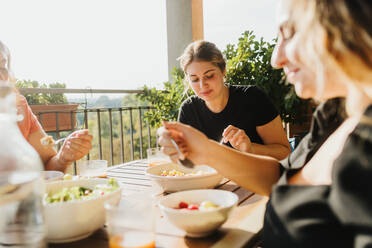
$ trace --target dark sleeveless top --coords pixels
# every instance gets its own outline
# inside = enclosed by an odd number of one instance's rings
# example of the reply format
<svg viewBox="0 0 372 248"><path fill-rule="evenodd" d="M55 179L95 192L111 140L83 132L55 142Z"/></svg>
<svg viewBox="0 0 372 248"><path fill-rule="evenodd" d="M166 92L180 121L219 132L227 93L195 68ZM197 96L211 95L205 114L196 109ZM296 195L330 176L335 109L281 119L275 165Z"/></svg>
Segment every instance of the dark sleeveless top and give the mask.
<svg viewBox="0 0 372 248"><path fill-rule="evenodd" d="M340 155L334 164L332 174L332 185L311 186L289 185L285 183L290 176L292 169L288 167L284 168L282 176L278 184L273 189L265 214L263 235L264 241L264 247L372 247L372 125L360 122L347 139ZM365 116L372 118L372 105L365 111Z"/></svg>

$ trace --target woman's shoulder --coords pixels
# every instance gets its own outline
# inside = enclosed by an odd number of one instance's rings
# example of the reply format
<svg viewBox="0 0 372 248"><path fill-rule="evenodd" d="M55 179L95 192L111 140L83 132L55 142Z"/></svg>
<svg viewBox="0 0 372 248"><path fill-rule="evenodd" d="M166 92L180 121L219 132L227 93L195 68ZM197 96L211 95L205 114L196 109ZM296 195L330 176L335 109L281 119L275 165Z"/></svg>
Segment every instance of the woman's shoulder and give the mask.
<svg viewBox="0 0 372 248"><path fill-rule="evenodd" d="M231 85L229 86L230 90L230 93L234 95L248 96L250 97L255 96L259 96L263 94L265 94L261 88L255 85Z"/></svg>
<svg viewBox="0 0 372 248"><path fill-rule="evenodd" d="M18 107L23 107L28 106L27 100L24 96L20 94L16 94L16 102Z"/></svg>
<svg viewBox="0 0 372 248"><path fill-rule="evenodd" d="M366 121L362 119L347 140L343 149L340 155L335 162L333 169L333 175L332 190L330 194L330 203L335 213L343 223L353 224L355 231L359 226L363 233L366 227L372 228L372 215L369 213L372 206L372 198L370 197L372 185L372 155L371 151L372 147L372 105L365 112ZM349 206L352 202L352 207Z"/></svg>
<svg viewBox="0 0 372 248"><path fill-rule="evenodd" d="M28 103L26 98L22 95L20 94L16 94L16 103L18 114L22 114L24 117L29 115L31 111Z"/></svg>
<svg viewBox="0 0 372 248"><path fill-rule="evenodd" d="M372 147L372 104L366 111L359 123L355 128L350 134L346 141L342 151L338 158L335 162L335 171L338 174L343 175L342 178L352 180L358 181L359 180L368 174L369 175L367 181L370 180L370 176L372 176L372 165L370 162L372 159L372 155L371 151Z"/></svg>
<svg viewBox="0 0 372 248"><path fill-rule="evenodd" d="M259 87L255 85L229 85L230 89L238 92L246 92L253 91L257 89L259 89Z"/></svg>
<svg viewBox="0 0 372 248"><path fill-rule="evenodd" d="M190 96L182 102L181 107L182 108L193 106L197 105L198 106L201 104L203 104L203 100L197 96L195 95L191 95L193 96Z"/></svg>

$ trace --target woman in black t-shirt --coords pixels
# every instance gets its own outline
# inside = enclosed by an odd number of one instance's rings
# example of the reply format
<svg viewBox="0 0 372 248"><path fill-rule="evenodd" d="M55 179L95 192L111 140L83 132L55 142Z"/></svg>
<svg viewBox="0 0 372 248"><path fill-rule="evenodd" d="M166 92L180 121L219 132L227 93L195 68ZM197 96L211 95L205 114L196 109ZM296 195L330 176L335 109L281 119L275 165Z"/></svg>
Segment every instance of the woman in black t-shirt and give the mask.
<svg viewBox="0 0 372 248"><path fill-rule="evenodd" d="M243 154L217 144L209 140L201 133L189 126L176 123L165 123L165 129L161 130L159 141L167 154L174 154L169 138L171 134L183 148L183 155L197 163L208 163L223 174L245 187L259 193L270 195L264 221L264 247L372 247L372 179L372 28L372 2L368 0L341 0L337 1L321 0L316 1L300 0L283 0L280 18L280 31L272 62L275 67L283 67L289 80L295 84L297 94L303 97L314 97L322 100L341 95L346 95L347 118L324 142L317 151L303 167L295 168L295 174L289 162L280 170L278 162L271 158L249 154ZM224 169L227 163L230 170Z"/></svg>
<svg viewBox="0 0 372 248"><path fill-rule="evenodd" d="M183 54L180 58L180 64L185 73L187 84L187 89L190 85L195 94L184 101L180 109L178 121L190 125L204 133L209 138L219 142L223 142L240 151L262 155L266 155L281 159L285 158L290 152L290 146L277 111L270 100L262 90L255 86L228 86L224 84L224 79L226 66L225 61L219 49L213 43L205 41L197 41L190 44L185 50Z"/></svg>

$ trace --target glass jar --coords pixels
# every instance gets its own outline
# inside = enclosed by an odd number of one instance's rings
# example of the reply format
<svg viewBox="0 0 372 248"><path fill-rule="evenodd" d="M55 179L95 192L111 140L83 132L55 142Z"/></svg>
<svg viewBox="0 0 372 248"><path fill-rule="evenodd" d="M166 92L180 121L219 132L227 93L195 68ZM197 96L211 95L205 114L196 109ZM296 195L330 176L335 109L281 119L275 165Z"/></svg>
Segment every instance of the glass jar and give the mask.
<svg viewBox="0 0 372 248"><path fill-rule="evenodd" d="M38 154L28 142L23 137L17 125L17 121L16 96L14 88L7 82L1 81L0 84L0 214L0 247L24 247L37 248L46 247L45 238L45 231L42 200L45 190L45 185L40 173L43 167L41 160Z"/></svg>

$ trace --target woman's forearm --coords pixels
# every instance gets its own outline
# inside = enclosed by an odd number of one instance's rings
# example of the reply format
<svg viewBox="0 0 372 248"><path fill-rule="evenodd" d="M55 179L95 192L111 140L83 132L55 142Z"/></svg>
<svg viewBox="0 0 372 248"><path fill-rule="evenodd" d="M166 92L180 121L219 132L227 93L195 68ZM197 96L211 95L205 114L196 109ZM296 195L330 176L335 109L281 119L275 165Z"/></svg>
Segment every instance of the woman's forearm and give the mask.
<svg viewBox="0 0 372 248"><path fill-rule="evenodd" d="M196 160L195 162L209 165L215 168L219 173L232 180L241 186L256 193L263 195L269 195L272 187L279 179L279 161L271 157L247 153L242 152L219 144L213 140L209 140L207 147L202 148L205 152L203 156Z"/></svg>
<svg viewBox="0 0 372 248"><path fill-rule="evenodd" d="M59 154L57 154L53 156L45 163L45 169L48 170L55 170L65 172L67 168L71 163L65 162L61 159L60 160Z"/></svg>
<svg viewBox="0 0 372 248"><path fill-rule="evenodd" d="M290 154L291 150L291 148L287 146L280 144L271 144L265 145L254 143L252 143L251 149L251 153L253 153L259 155L269 156L279 160L281 160L285 158Z"/></svg>

